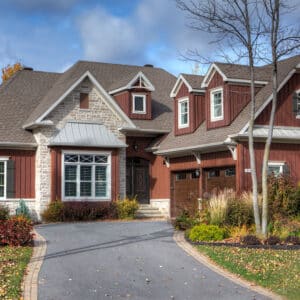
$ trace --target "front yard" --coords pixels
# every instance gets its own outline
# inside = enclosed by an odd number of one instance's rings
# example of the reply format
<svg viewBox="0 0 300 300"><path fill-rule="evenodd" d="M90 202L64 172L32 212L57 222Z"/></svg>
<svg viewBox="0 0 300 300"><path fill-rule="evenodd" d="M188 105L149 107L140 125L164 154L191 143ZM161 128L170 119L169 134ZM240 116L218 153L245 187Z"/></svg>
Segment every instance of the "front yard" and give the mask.
<svg viewBox="0 0 300 300"><path fill-rule="evenodd" d="M21 299L21 285L27 264L28 264L32 254L33 248L29 246L20 247L0 246L0 299Z"/></svg>
<svg viewBox="0 0 300 300"><path fill-rule="evenodd" d="M224 268L246 279L271 290L276 293L281 295L289 299L300 299L300 250L280 250L256 249L221 246L213 246L199 245L197 247L199 251Z"/></svg>

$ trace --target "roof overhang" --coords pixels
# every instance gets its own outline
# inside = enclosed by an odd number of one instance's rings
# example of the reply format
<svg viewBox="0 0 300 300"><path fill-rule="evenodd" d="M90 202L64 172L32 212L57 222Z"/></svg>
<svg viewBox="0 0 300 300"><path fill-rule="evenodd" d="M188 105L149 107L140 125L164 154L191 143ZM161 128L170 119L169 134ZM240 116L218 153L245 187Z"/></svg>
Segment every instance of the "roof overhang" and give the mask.
<svg viewBox="0 0 300 300"><path fill-rule="evenodd" d="M139 87L147 90L150 91L155 91L155 87L154 86L146 76L145 76L142 71L138 72L136 76L126 85L113 90L109 91L110 96L111 95L121 92L125 90L129 90L135 88L137 88L134 84L139 78L143 80L145 82L145 86L143 86Z"/></svg>
<svg viewBox="0 0 300 300"><path fill-rule="evenodd" d="M193 152L207 153L210 152L216 152L228 150L228 147L229 143L223 142L219 142L215 143L205 144L187 147L176 148L164 150L158 150L154 152L154 154L162 156L175 157L177 157L189 155L193 154ZM235 143L231 143L234 144L235 146Z"/></svg>
<svg viewBox="0 0 300 300"><path fill-rule="evenodd" d="M134 128L125 127L121 127L120 129L119 127L119 131L123 133L127 136L141 136L154 137L160 135L168 134L171 131L169 130L151 129Z"/></svg>
<svg viewBox="0 0 300 300"><path fill-rule="evenodd" d="M49 146L63 146L86 147L111 148L124 148L128 146L124 142L120 140L101 123L85 122L80 122L72 121L66 123L64 127L59 131L57 135L50 140Z"/></svg>
<svg viewBox="0 0 300 300"><path fill-rule="evenodd" d="M36 149L38 145L35 143L25 143L7 142L0 142L0 148L3 149L14 149L29 150Z"/></svg>
<svg viewBox="0 0 300 300"><path fill-rule="evenodd" d="M39 126L43 121L44 123L44 118L48 116L50 112L52 112L70 93L86 78L88 78L94 85L97 91L101 93L104 97L112 111L122 118L128 125L130 127L136 128L134 127L136 127L132 121L119 106L112 97L101 85L96 79L89 71L84 72L81 77L77 80L56 100L54 104L49 107L40 117L33 122L29 124L25 124L22 129L28 129L33 128Z"/></svg>
<svg viewBox="0 0 300 300"><path fill-rule="evenodd" d="M188 89L189 92L201 93L205 93L205 90L203 89L193 89L192 87L184 77L181 73L177 80L170 94L171 99L172 98L176 97L177 94L182 84L184 83Z"/></svg>
<svg viewBox="0 0 300 300"><path fill-rule="evenodd" d="M203 80L201 87L204 88L208 87L209 84L215 73L216 72L218 72L221 76L224 82L241 83L246 84L250 84L251 82L251 80L242 79L234 78L228 78L214 62L209 68ZM268 81L254 81L255 85L264 85L268 84Z"/></svg>

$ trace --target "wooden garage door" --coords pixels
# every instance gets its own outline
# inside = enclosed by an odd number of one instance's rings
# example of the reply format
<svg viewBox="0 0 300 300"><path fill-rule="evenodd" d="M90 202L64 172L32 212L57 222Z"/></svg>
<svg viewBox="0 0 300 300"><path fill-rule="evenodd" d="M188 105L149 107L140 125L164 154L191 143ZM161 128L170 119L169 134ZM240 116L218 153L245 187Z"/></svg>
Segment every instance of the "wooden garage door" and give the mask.
<svg viewBox="0 0 300 300"><path fill-rule="evenodd" d="M229 167L225 167L206 169L204 170L203 195L205 197L209 197L212 193L216 193L220 191L226 189L224 188L236 189L236 183L235 166L227 166Z"/></svg>
<svg viewBox="0 0 300 300"><path fill-rule="evenodd" d="M186 210L192 213L198 209L199 185L199 172L195 170L184 171L176 172L172 173L171 192L172 196L171 205L171 217L175 217L179 215L182 211Z"/></svg>

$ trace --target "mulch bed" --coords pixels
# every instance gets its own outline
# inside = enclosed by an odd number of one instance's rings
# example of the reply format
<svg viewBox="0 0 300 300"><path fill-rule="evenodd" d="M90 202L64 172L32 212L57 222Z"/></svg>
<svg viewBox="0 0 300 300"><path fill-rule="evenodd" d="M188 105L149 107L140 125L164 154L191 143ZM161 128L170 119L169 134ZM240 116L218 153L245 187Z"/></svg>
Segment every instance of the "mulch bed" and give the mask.
<svg viewBox="0 0 300 300"><path fill-rule="evenodd" d="M285 244L271 245L266 245L262 244L258 245L247 245L239 243L222 242L194 242L189 239L185 236L186 241L193 245L198 245L215 246L219 246L236 247L243 248L262 249L282 250L300 250L300 245Z"/></svg>

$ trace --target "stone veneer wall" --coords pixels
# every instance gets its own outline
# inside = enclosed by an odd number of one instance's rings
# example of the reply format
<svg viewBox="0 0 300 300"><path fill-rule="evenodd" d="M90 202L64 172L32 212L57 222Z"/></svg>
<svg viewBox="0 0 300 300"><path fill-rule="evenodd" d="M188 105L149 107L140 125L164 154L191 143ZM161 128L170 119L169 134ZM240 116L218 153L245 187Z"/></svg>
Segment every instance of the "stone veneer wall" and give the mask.
<svg viewBox="0 0 300 300"><path fill-rule="evenodd" d="M54 126L41 127L34 130L34 135L39 146L36 153L36 202L35 209L38 214L46 208L50 200L50 191L51 187L50 183L51 175L51 165L49 143L50 139L57 134L67 121L93 121L102 123L121 140L125 142L126 140L125 136L117 130L126 123L113 110L106 102L103 96L99 93L88 79L85 79L82 83L69 94L64 101L57 106L45 119L53 122ZM120 190L119 192L121 197L125 196L126 190L126 150L121 148L119 157L120 165ZM89 93L89 109L80 109L80 93Z"/></svg>

